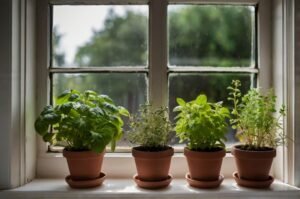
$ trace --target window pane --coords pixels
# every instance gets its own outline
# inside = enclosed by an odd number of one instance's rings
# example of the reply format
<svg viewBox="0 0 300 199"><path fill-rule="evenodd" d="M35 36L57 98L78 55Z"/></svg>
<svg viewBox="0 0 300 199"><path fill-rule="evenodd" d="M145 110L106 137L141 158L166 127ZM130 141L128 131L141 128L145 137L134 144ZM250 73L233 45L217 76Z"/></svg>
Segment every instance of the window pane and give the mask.
<svg viewBox="0 0 300 199"><path fill-rule="evenodd" d="M241 89L242 93L246 93L251 86L251 82L253 82L253 75L249 74L241 74L207 73L196 74L186 73L182 74L178 73L174 73L169 76L169 96L170 118L174 120L176 115L173 111L174 107L177 106L176 98L180 97L186 101L190 101L196 98L200 94L206 94L210 102L214 102L223 101L224 105L228 107L230 103L227 101L228 93L227 88L231 83L231 81L237 79L241 81L242 85ZM227 144L233 143L237 141L235 137L235 131L230 128L228 129L227 140L228 138ZM177 144L179 140L174 137L172 140L172 144Z"/></svg>
<svg viewBox="0 0 300 199"><path fill-rule="evenodd" d="M126 107L131 113L136 113L138 109L140 104L144 104L147 100L147 78L146 74L138 73L115 73L93 74L62 74L53 74L53 91L54 103L55 101L55 97L62 93L65 89L76 89L80 91L88 90L94 90L101 94L105 94L110 96L116 104ZM117 150L125 149L129 150L130 143L125 139L125 135L117 144ZM128 128L128 122L126 118L124 118L125 123L124 128L126 131ZM64 145L61 143L57 145ZM110 150L109 146L107 150Z"/></svg>
<svg viewBox="0 0 300 199"><path fill-rule="evenodd" d="M56 67L61 66L114 66L146 66L148 58L148 5L128 5L124 6L110 5L96 5L92 6L82 5L74 5L70 6L54 5L53 11L52 46L52 66Z"/></svg>
<svg viewBox="0 0 300 199"><path fill-rule="evenodd" d="M68 74L58 73L53 75L53 99L55 103L55 98L65 90L68 89L76 89L80 91L88 90L92 90L96 91L100 94L105 94L111 97L116 104L126 107L131 113L138 111L139 105L145 103L147 96L147 91L146 74L138 73L111 73L93 74L89 73L77 74Z"/></svg>
<svg viewBox="0 0 300 199"><path fill-rule="evenodd" d="M255 6L215 5L170 5L168 8L168 26L169 48L169 64L172 66L220 66L227 67L236 66L249 67L255 65Z"/></svg>

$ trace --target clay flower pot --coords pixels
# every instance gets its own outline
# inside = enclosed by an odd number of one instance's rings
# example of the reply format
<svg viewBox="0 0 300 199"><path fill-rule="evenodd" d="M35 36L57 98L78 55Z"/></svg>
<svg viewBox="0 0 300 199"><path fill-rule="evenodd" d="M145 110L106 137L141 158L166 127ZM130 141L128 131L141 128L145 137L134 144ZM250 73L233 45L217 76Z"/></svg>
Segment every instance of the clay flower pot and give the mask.
<svg viewBox="0 0 300 199"><path fill-rule="evenodd" d="M63 150L63 156L66 157L70 173L70 177L75 181L86 180L93 180L100 177L101 172L102 164L104 153L104 152L100 153L96 153L91 151L84 151L80 152Z"/></svg>
<svg viewBox="0 0 300 199"><path fill-rule="evenodd" d="M188 163L189 171L190 173L187 175L188 181L191 186L195 186L201 188L211 188L219 186L223 180L224 177L220 175L220 172L223 158L226 154L226 150L222 149L218 151L210 152L202 152L189 150L186 146L184 150L184 155L185 155ZM210 182L208 183L212 186L206 186L205 182ZM196 184L195 181L199 181Z"/></svg>
<svg viewBox="0 0 300 199"><path fill-rule="evenodd" d="M251 181L267 181L271 180L269 174L273 159L276 155L276 151L277 150L273 149L262 151L252 151L240 149L240 145L233 147L231 152L235 159L236 164L237 168L238 177L241 179Z"/></svg>
<svg viewBox="0 0 300 199"><path fill-rule="evenodd" d="M139 150L139 147L134 147L132 150L132 154L135 160L137 171L137 176L134 178L138 178L138 182L136 179L137 184L140 180L142 182L148 182L148 187L143 186L143 188L159 188L167 186L171 181L171 177L169 174L171 159L174 153L174 149L171 147L163 151L158 151L152 152ZM155 184L160 184L165 181L169 183L160 186L156 186ZM154 183L152 186L150 182Z"/></svg>

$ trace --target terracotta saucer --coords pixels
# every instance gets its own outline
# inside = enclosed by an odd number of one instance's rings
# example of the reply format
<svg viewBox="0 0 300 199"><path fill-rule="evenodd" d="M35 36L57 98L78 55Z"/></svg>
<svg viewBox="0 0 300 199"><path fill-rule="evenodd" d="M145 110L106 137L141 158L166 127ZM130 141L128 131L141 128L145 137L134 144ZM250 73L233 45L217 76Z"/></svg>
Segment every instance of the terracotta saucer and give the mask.
<svg viewBox="0 0 300 199"><path fill-rule="evenodd" d="M234 171L233 176L237 184L241 186L253 188L266 188L270 186L274 180L275 179L271 176L269 176L268 180L264 181L257 181L247 180L239 178L238 174L239 173L235 172Z"/></svg>
<svg viewBox="0 0 300 199"><path fill-rule="evenodd" d="M106 175L105 174L101 172L98 178L90 180L72 180L71 176L69 174L65 179L67 183L68 183L70 187L75 188L89 188L96 187L101 185L105 179Z"/></svg>
<svg viewBox="0 0 300 199"><path fill-rule="evenodd" d="M172 180L172 176L170 174L167 179L160 181L144 181L139 178L137 174L133 176L133 178L135 182L139 187L147 189L158 189L166 187L170 184Z"/></svg>
<svg viewBox="0 0 300 199"><path fill-rule="evenodd" d="M202 181L196 180L191 178L189 173L187 173L185 177L190 186L198 188L215 188L219 186L222 182L224 178L224 176L223 175L219 175L219 176L218 180L210 181Z"/></svg>

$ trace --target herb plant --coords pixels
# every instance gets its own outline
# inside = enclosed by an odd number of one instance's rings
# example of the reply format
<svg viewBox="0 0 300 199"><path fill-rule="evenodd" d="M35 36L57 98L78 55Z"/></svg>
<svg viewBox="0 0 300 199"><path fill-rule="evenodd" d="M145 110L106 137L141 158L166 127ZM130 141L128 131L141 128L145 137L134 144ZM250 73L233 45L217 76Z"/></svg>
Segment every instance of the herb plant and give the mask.
<svg viewBox="0 0 300 199"><path fill-rule="evenodd" d="M263 150L267 148L274 148L284 142L284 137L282 129L282 125L280 122L282 117L285 116L285 108L283 104L278 113L276 110L276 97L272 89L268 91L265 95L260 93L260 90L254 88L249 90L243 97L240 90L241 82L238 80L233 80L232 85L228 87L229 92L229 96L228 100L233 101L233 108L231 113L233 118L230 121L233 128L238 130L237 136L240 140L245 145L241 148L251 150Z"/></svg>
<svg viewBox="0 0 300 199"><path fill-rule="evenodd" d="M78 151L91 150L97 152L102 152L107 144L111 143L112 150L114 150L116 145L116 141L121 138L123 122L120 116L129 116L128 110L120 106L116 106L108 96L104 95L98 95L96 92L88 90L82 93L75 90L66 90L63 94L58 97L55 106L46 106L37 119L35 123L35 128L38 134L42 136L44 141L53 144L59 141L63 141L67 143L66 150ZM52 129L53 133L48 132Z"/></svg>
<svg viewBox="0 0 300 199"><path fill-rule="evenodd" d="M174 111L179 113L176 117L177 120L175 129L178 137L180 138L180 142L187 141L187 146L190 150L199 151L214 151L225 147L224 141L226 141L225 135L227 131L227 125L226 119L229 118L229 110L222 106L222 102L214 103L208 103L206 95L200 95L194 100L189 102L185 102L182 98L177 98L177 103L180 105L176 107L175 106Z"/></svg>
<svg viewBox="0 0 300 199"><path fill-rule="evenodd" d="M158 151L166 149L168 142L170 133L172 129L171 123L168 117L168 108L164 107L154 109L151 105L148 104L140 106L139 114L135 115L130 118L130 129L128 132L128 140L133 144L139 145L139 149L147 151Z"/></svg>

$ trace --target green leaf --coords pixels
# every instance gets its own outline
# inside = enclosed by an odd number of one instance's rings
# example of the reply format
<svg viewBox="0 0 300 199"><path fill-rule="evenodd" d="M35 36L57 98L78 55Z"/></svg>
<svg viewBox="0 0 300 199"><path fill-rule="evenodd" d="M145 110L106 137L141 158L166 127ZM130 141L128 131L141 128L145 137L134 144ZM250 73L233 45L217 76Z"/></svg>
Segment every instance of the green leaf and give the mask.
<svg viewBox="0 0 300 199"><path fill-rule="evenodd" d="M63 112L61 113L68 114L73 107L73 103L69 102L71 103L65 103L59 106L60 107L59 110Z"/></svg>
<svg viewBox="0 0 300 199"><path fill-rule="evenodd" d="M97 93L94 91L90 90L86 90L84 93L85 96L88 97L91 95L92 96L97 96Z"/></svg>
<svg viewBox="0 0 300 199"><path fill-rule="evenodd" d="M111 112L115 113L120 111L118 109L115 105L105 102L103 104L105 108Z"/></svg>
<svg viewBox="0 0 300 199"><path fill-rule="evenodd" d="M104 101L109 103L113 103L113 101L109 96L105 95L99 95L100 98L104 100Z"/></svg>
<svg viewBox="0 0 300 199"><path fill-rule="evenodd" d="M206 95L199 95L196 99L197 104L203 104L207 103L207 99Z"/></svg>
<svg viewBox="0 0 300 199"><path fill-rule="evenodd" d="M180 106L176 106L173 110L173 112L178 112L182 110L182 107Z"/></svg>
<svg viewBox="0 0 300 199"><path fill-rule="evenodd" d="M45 133L47 134L43 135L43 141L45 142L49 142L51 145L53 143L55 135L54 133Z"/></svg>
<svg viewBox="0 0 300 199"><path fill-rule="evenodd" d="M70 101L75 101L81 97L77 94L71 94L69 98L67 99Z"/></svg>
<svg viewBox="0 0 300 199"><path fill-rule="evenodd" d="M118 106L119 112L121 115L129 117L130 115L129 111L123 107L122 106Z"/></svg>
<svg viewBox="0 0 300 199"><path fill-rule="evenodd" d="M47 105L43 110L41 113L41 115L44 115L49 113L53 113L54 111L53 107L51 105Z"/></svg>
<svg viewBox="0 0 300 199"><path fill-rule="evenodd" d="M117 141L113 140L111 142L111 149L114 153L116 146L116 142Z"/></svg>
<svg viewBox="0 0 300 199"><path fill-rule="evenodd" d="M43 117L43 121L44 121L52 125L53 124L54 124L60 121L61 118L60 115L59 115L55 113L48 113L50 114L45 114Z"/></svg>
<svg viewBox="0 0 300 199"><path fill-rule="evenodd" d="M40 117L39 116L35 122L34 127L35 125L35 129L38 133L39 134L42 136L46 134L48 130L49 126L49 124L43 120L41 116Z"/></svg>
<svg viewBox="0 0 300 199"><path fill-rule="evenodd" d="M178 98L176 99L177 103L181 106L184 106L186 104L184 100L182 98Z"/></svg>
<svg viewBox="0 0 300 199"><path fill-rule="evenodd" d="M61 95L57 97L56 104L60 105L61 104L66 103L64 102L68 102L68 100L71 94L71 90L65 90Z"/></svg>

